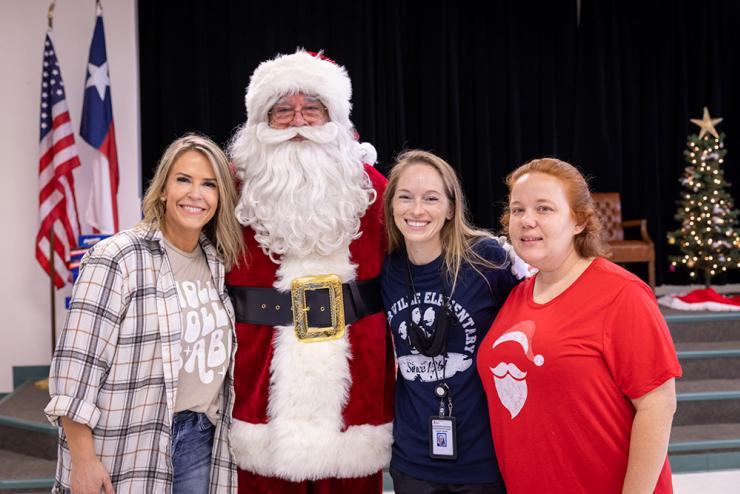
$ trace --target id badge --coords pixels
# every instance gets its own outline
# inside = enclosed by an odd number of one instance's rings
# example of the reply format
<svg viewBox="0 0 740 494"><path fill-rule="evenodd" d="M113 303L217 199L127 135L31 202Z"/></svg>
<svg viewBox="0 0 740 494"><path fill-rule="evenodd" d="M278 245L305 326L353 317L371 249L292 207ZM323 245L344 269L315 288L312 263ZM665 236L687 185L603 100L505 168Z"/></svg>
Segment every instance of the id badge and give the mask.
<svg viewBox="0 0 740 494"><path fill-rule="evenodd" d="M456 431L456 424L454 416L431 416L429 419L429 454L431 458L457 460Z"/></svg>

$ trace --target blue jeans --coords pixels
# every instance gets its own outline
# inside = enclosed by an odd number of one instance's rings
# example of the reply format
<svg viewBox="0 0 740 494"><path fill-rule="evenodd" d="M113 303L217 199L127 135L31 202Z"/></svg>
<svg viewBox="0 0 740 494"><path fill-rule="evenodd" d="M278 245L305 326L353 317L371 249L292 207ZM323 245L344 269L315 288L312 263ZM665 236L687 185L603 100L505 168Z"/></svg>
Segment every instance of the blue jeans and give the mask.
<svg viewBox="0 0 740 494"><path fill-rule="evenodd" d="M209 490L211 457L214 434L214 427L205 414L189 411L184 411L175 414L173 422L172 435L173 494L207 494Z"/></svg>

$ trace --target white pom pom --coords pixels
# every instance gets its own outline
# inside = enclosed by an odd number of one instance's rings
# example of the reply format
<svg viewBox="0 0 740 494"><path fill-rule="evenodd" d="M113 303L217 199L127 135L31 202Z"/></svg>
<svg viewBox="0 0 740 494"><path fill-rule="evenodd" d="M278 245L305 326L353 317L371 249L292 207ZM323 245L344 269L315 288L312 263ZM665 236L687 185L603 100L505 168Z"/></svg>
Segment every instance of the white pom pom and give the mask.
<svg viewBox="0 0 740 494"><path fill-rule="evenodd" d="M377 161L377 152L373 145L368 142L364 142L359 144L363 152L363 156L362 159L363 163L368 164L374 166Z"/></svg>
<svg viewBox="0 0 740 494"><path fill-rule="evenodd" d="M544 362L544 357L540 354L539 354L534 357L534 362L536 366L542 366Z"/></svg>

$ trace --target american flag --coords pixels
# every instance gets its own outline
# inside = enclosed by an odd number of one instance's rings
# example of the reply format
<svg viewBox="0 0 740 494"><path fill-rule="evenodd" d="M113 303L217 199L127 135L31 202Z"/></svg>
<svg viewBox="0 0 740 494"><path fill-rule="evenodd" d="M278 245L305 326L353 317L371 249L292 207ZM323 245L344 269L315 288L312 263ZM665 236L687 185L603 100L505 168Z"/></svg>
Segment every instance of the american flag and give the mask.
<svg viewBox="0 0 740 494"><path fill-rule="evenodd" d="M74 137L74 132L67 106L61 72L50 32L47 32L44 45L41 91L40 124L39 197L39 207L40 225L36 240L36 258L46 272L51 275L52 269L50 258L50 238L53 231L54 239L54 283L57 288L64 286L69 274L65 261L80 232L75 194L73 171L80 163Z"/></svg>
<svg viewBox="0 0 740 494"><path fill-rule="evenodd" d="M92 165L93 178L89 201L85 217L95 233L113 234L118 231L117 195L119 180L117 153L111 99L111 92L102 13L102 9L98 3L98 12L92 41L90 47L84 98L80 136L92 149L93 160Z"/></svg>

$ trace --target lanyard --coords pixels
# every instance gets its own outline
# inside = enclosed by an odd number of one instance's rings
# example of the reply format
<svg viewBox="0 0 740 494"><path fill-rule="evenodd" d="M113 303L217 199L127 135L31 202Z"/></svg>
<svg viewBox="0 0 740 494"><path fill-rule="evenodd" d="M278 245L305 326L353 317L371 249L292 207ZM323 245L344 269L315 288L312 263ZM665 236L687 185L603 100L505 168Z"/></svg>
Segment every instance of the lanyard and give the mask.
<svg viewBox="0 0 740 494"><path fill-rule="evenodd" d="M408 334L410 344L420 353L425 356L434 358L444 353L443 364L446 364L447 357L446 352L447 337L450 324L452 319L452 315L449 306L451 297L446 296L447 289L447 285L442 277L443 294L443 306L435 319L431 336L411 318L412 306L416 292L411 274L411 269L410 262L407 256L407 286L409 299Z"/></svg>
<svg viewBox="0 0 740 494"><path fill-rule="evenodd" d="M445 408L447 408L448 416L452 416L453 405L449 386L446 382L447 346L447 339L449 327L453 316L449 307L451 298L446 295L447 285L441 276L442 287L443 305L434 323L432 334L430 335L411 318L412 306L416 291L411 273L410 262L407 255L407 285L409 300L407 327L410 345L424 355L431 358L431 362L434 367L435 376L437 383L434 388L434 395L440 400L439 409L439 417L446 416ZM442 364L443 374L441 380L438 374L437 357L442 355ZM447 407L444 406L447 401Z"/></svg>

